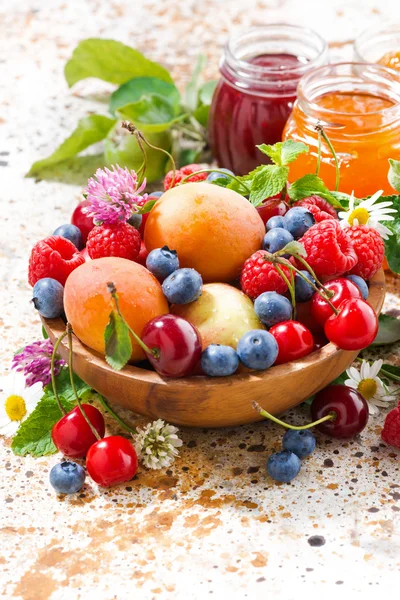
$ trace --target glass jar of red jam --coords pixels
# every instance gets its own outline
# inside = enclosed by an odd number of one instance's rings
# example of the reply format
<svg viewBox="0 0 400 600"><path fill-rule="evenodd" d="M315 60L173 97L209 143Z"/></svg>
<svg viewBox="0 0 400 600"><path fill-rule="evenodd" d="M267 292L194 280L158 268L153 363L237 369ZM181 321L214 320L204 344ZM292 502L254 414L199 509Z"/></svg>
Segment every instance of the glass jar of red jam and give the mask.
<svg viewBox="0 0 400 600"><path fill-rule="evenodd" d="M297 85L301 77L312 68L325 63L327 58L327 47L325 41L316 33L310 29L294 26L276 24L253 28L229 40L226 46L220 65L221 78L214 93L209 122L209 138L213 154L219 166L230 169L238 175L247 173L269 159L254 146L261 143L272 144L280 141L286 121L292 109L296 94Z"/></svg>
<svg viewBox="0 0 400 600"><path fill-rule="evenodd" d="M339 190L349 194L353 192L360 198L370 195L380 189L386 194L393 194L394 190L388 182L389 158L400 160L400 75L395 71L379 65L360 63L341 63L320 67L305 75L298 86L298 97L284 131L283 139L289 138L304 142L310 147L310 153L299 156L290 168L290 180L294 180L308 173L314 173L316 169L318 150L318 135L315 129L317 124L321 125L328 136L336 152L340 168ZM335 189L335 161L326 143L322 139L322 146L320 175L329 189Z"/></svg>
<svg viewBox="0 0 400 600"><path fill-rule="evenodd" d="M381 25L366 30L355 40L354 47L354 56L356 62L362 62L377 63L390 68L400 70L400 23L393 24Z"/></svg>

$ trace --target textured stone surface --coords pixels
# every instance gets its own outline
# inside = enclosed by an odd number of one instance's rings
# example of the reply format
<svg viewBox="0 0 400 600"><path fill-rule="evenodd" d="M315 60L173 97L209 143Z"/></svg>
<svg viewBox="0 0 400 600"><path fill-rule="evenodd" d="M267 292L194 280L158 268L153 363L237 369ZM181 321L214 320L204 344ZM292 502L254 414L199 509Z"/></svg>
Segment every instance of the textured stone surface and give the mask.
<svg viewBox="0 0 400 600"><path fill-rule="evenodd" d="M271 594L287 599L310 594L374 597L394 588L399 568L400 454L379 441L383 412L368 427L359 440L345 443L319 438L316 453L303 464L301 474L292 484L276 485L265 474L266 456L280 447L282 431L270 423L218 431L182 430L184 445L180 457L170 470L153 473L141 469L133 482L104 492L88 481L80 494L71 498L56 497L48 483L48 473L58 456L39 459L13 457L7 443L0 443L1 471L0 574L3 597L27 600L58 600L97 597L106 600L134 597L147 599L264 598ZM69 186L59 181L66 176L58 168L51 182L23 178L32 161L49 154L74 126L78 118L92 111L106 112L101 100L108 85L96 81L80 82L69 92L63 78L63 65L79 39L92 36L121 39L167 65L181 86L187 81L194 58L201 51L208 55L207 76L215 76L221 47L230 31L265 22L287 21L317 28L332 43L332 56L352 56L348 40L379 19L400 20L398 2L289 0L285 2L254 0L154 1L6 0L1 3L0 70L0 117L1 229L0 344L1 372L7 372L13 350L40 337L40 326L31 306L26 276L28 252L35 241L51 233L57 225L67 221L80 192L84 170L79 160L68 169ZM386 307L399 312L398 283L392 285ZM295 423L307 418L305 409L292 410L287 419ZM388 347L384 357L399 363L399 347Z"/></svg>

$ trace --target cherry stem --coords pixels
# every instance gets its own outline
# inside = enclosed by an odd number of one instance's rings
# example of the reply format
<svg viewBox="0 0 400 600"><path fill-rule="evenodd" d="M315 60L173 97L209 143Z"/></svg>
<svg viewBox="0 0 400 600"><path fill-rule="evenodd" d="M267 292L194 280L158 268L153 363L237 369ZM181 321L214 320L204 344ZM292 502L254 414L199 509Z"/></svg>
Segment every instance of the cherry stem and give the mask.
<svg viewBox="0 0 400 600"><path fill-rule="evenodd" d="M159 151L163 153L168 157L172 164L173 169L173 176L171 184L171 188L174 185L176 176L176 164L174 159L172 155L168 151L163 148L154 145L149 142L145 137L141 131L134 126L134 124L128 121L123 121L121 126L126 129L137 138L138 144L142 151L145 158L145 153L141 142L143 142L150 148ZM147 156L146 158L146 167L147 165Z"/></svg>
<svg viewBox="0 0 400 600"><path fill-rule="evenodd" d="M317 130L318 136L318 151L317 160L316 175L319 176L320 169L321 165L321 132L318 128Z"/></svg>
<svg viewBox="0 0 400 600"><path fill-rule="evenodd" d="M103 396L99 395L99 400L105 410L109 412L112 416L120 425L122 427L129 432L133 434L137 434L138 433L136 429L131 427L120 418L109 405L106 401Z"/></svg>
<svg viewBox="0 0 400 600"><path fill-rule="evenodd" d="M55 360L57 352L62 340L66 337L67 333L65 330L56 341L53 347L53 350L51 358L51 379L53 390L53 392L60 410L63 415L66 415L66 411L63 406L59 398L57 390L57 386L55 376Z"/></svg>
<svg viewBox="0 0 400 600"><path fill-rule="evenodd" d="M306 430L329 420L333 420L337 418L336 413L332 412L318 420L312 423L302 426L294 426L284 422L274 416L260 406L257 402L253 402L252 405L255 410L262 416L268 419L285 428L293 430Z"/></svg>
<svg viewBox="0 0 400 600"><path fill-rule="evenodd" d="M77 393L73 374L72 363L73 359L72 336L72 329L71 325L67 322L66 329L68 337L69 355L69 372L70 380L74 395L81 413L97 440L102 440L98 432L91 422L83 408L79 397Z"/></svg>
<svg viewBox="0 0 400 600"><path fill-rule="evenodd" d="M303 257L298 254L294 254L293 256L300 262L302 263L311 275L315 280L319 287L323 289L324 292L328 298L332 297L335 293L332 291L327 289L317 277L314 270L312 268Z"/></svg>
<svg viewBox="0 0 400 600"><path fill-rule="evenodd" d="M335 163L335 168L336 172L335 177L335 191L338 191L339 187L340 179L340 170L337 156L332 144L328 136L325 132L323 126L320 124L316 124L315 130L320 134L327 144L333 156Z"/></svg>
<svg viewBox="0 0 400 600"><path fill-rule="evenodd" d="M293 272L291 270L291 279L292 281L289 281L289 280L284 272L277 263L276 265L275 263L275 267L281 277L285 282L286 283L290 293L293 311L293 317L295 320L296 312L296 305L295 292L293 284L293 280L292 274Z"/></svg>
<svg viewBox="0 0 400 600"><path fill-rule="evenodd" d="M219 173L225 176L226 177L227 176L234 180L249 194L250 194L250 189L242 182L235 176L219 169L202 169L188 175L180 182L181 184L185 183L191 178L199 174L206 173Z"/></svg>
<svg viewBox="0 0 400 600"><path fill-rule="evenodd" d="M159 348L154 348L150 349L133 330L122 315L119 304L119 300L114 282L107 282L107 289L111 295L114 301L117 312L119 316L126 326L134 339L146 354L152 354L156 358L160 358L160 352Z"/></svg>

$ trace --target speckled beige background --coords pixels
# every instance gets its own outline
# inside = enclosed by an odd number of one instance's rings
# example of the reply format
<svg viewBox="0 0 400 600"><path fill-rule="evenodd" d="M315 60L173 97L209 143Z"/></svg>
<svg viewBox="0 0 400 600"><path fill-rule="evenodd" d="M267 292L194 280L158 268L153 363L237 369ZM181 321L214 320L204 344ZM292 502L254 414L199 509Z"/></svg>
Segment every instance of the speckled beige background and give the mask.
<svg viewBox="0 0 400 600"><path fill-rule="evenodd" d="M1 443L0 594L6 599L41 600L98 599L107 600L128 598L194 600L212 597L237 599L318 597L373 598L397 594L400 562L400 502L399 453L380 442L381 416L371 421L359 440L343 443L320 437L316 453L304 462L300 476L289 485L275 485L265 474L266 456L279 448L282 431L270 423L218 431L182 430L184 445L181 456L169 470L153 473L141 469L134 481L109 491L100 490L89 481L78 496L58 498L48 484L48 471L59 457L36 459L14 457L6 443ZM204 51L209 58L207 76L216 76L219 54L229 32L260 23L282 21L313 26L332 42L332 56L352 56L349 42L360 31L379 20L400 21L400 6L397 1L243 0L151 0L35 0L2 0L0 7L0 171L1 232L0 341L1 372L7 372L13 350L41 336L38 320L30 305L30 291L26 279L27 259L33 242L50 234L59 223L67 222L81 188L83 167L79 160L68 167L70 186L60 181L66 175L60 168L51 181L37 181L22 177L33 161L50 153L73 128L78 118L92 111L106 112L102 96L108 85L96 81L82 82L69 92L63 78L63 65L80 39L92 36L115 38L137 47L152 58L163 62L183 87L196 54ZM307 417L303 409L296 409L287 418L297 422ZM395 294L389 294L387 306L396 312L400 305ZM385 352L391 362L399 362L397 346Z"/></svg>

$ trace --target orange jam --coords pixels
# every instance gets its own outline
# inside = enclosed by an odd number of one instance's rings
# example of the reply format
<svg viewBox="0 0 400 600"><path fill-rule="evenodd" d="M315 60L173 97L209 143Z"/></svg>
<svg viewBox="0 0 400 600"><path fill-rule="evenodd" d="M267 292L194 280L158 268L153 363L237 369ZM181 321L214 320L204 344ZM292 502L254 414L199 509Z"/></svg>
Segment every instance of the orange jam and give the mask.
<svg viewBox="0 0 400 600"><path fill-rule="evenodd" d="M382 65L393 69L400 70L400 51L391 51L384 54L381 59L377 62Z"/></svg>
<svg viewBox="0 0 400 600"><path fill-rule="evenodd" d="M352 193L361 198L372 194L382 188L385 194L393 194L394 190L388 182L389 158L400 159L400 78L393 78L393 73L382 66L351 63L320 67L304 76L299 85L298 97L283 133L283 139L291 138L306 143L310 148L310 153L299 156L291 166L290 177L292 181L308 173L315 173L317 164L318 148L318 135L314 127L320 123L328 136L336 152L340 168L339 190L346 193ZM322 139L320 175L329 189L335 190L335 161L326 143Z"/></svg>

